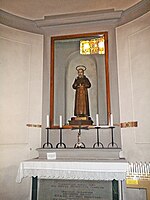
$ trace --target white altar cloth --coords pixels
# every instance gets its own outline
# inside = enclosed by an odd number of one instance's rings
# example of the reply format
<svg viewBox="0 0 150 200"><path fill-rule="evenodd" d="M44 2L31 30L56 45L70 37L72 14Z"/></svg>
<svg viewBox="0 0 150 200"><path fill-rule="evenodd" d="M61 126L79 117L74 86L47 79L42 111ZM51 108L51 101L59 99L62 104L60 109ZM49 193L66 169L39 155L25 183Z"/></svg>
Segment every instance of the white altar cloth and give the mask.
<svg viewBox="0 0 150 200"><path fill-rule="evenodd" d="M61 179L92 180L114 180L112 179L121 180L125 180L128 164L126 161L122 160L63 160L58 159L54 160L38 159L31 159L33 160L25 161L21 162L18 171L16 182L20 183L24 177L36 177L43 179Z"/></svg>

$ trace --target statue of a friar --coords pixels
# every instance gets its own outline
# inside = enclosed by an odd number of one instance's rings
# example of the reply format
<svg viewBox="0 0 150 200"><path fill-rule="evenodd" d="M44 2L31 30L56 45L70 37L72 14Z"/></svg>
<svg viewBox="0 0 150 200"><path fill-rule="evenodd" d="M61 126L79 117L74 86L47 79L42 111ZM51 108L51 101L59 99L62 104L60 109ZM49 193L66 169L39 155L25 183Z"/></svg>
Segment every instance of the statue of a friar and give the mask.
<svg viewBox="0 0 150 200"><path fill-rule="evenodd" d="M78 76L76 77L72 86L76 91L75 94L75 101L74 110L74 114L76 117L72 119L75 120L82 120L82 124L86 124L88 125L92 124L92 122L89 116L90 116L89 101L88 92L88 88L92 87L91 86L91 84L88 78L84 75L84 70L85 72L86 68L84 65L80 65L76 67L77 73L78 71ZM72 123L75 124L79 122L75 121Z"/></svg>

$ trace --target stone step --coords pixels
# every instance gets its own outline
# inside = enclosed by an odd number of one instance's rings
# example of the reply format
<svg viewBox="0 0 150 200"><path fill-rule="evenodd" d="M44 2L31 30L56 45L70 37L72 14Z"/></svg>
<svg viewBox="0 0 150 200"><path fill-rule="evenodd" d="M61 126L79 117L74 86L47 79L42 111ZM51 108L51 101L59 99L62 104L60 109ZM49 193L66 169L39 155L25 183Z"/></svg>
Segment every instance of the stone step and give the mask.
<svg viewBox="0 0 150 200"><path fill-rule="evenodd" d="M56 153L56 159L65 159L82 160L105 160L120 159L119 154L121 150L120 148L108 148L102 149L84 148L80 149L70 148L38 148L37 150L39 154L39 158L43 158L46 159L47 157L47 153Z"/></svg>

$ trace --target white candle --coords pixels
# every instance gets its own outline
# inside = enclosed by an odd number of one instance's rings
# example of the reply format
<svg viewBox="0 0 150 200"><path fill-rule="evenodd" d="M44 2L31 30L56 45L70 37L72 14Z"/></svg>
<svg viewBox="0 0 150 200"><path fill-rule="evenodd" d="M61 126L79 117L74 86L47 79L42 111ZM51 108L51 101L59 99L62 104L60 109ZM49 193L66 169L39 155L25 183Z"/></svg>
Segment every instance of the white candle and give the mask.
<svg viewBox="0 0 150 200"><path fill-rule="evenodd" d="M59 119L60 123L59 124L60 128L62 128L62 116L60 114L60 121Z"/></svg>
<svg viewBox="0 0 150 200"><path fill-rule="evenodd" d="M138 175L140 175L140 165L138 161Z"/></svg>
<svg viewBox="0 0 150 200"><path fill-rule="evenodd" d="M96 116L96 126L99 126L99 117L97 113Z"/></svg>
<svg viewBox="0 0 150 200"><path fill-rule="evenodd" d="M142 166L143 170L143 174L144 176L145 172L144 162Z"/></svg>
<svg viewBox="0 0 150 200"><path fill-rule="evenodd" d="M131 161L131 173L133 176L133 163Z"/></svg>
<svg viewBox="0 0 150 200"><path fill-rule="evenodd" d="M134 162L133 165L133 172L135 176L136 170L136 166Z"/></svg>
<svg viewBox="0 0 150 200"><path fill-rule="evenodd" d="M140 170L142 176L143 174L143 169L142 162L140 162Z"/></svg>
<svg viewBox="0 0 150 200"><path fill-rule="evenodd" d="M147 174L149 174L150 176L149 166L148 162L147 164Z"/></svg>
<svg viewBox="0 0 150 200"><path fill-rule="evenodd" d="M49 120L49 115L47 115L47 127L51 126L50 125Z"/></svg>
<svg viewBox="0 0 150 200"><path fill-rule="evenodd" d="M110 126L113 126L113 114L110 114Z"/></svg>
<svg viewBox="0 0 150 200"><path fill-rule="evenodd" d="M139 166L140 176L142 173L141 162L140 161Z"/></svg>
<svg viewBox="0 0 150 200"><path fill-rule="evenodd" d="M137 162L135 163L136 167L136 174L138 174L138 163Z"/></svg>

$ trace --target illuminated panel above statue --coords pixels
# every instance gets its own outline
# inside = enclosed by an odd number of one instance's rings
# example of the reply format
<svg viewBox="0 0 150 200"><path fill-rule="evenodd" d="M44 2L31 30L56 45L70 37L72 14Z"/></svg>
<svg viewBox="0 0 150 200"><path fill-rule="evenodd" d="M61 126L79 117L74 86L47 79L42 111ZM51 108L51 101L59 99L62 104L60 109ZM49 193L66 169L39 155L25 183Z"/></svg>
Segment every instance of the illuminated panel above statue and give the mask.
<svg viewBox="0 0 150 200"><path fill-rule="evenodd" d="M95 54L105 54L105 47L104 40L104 36L103 36L99 38L95 38L90 40L81 40L80 43L80 54L84 55Z"/></svg>

